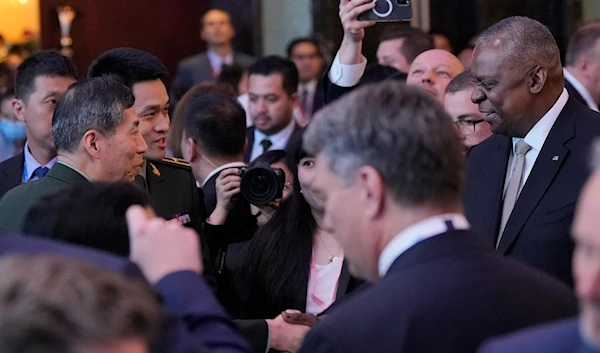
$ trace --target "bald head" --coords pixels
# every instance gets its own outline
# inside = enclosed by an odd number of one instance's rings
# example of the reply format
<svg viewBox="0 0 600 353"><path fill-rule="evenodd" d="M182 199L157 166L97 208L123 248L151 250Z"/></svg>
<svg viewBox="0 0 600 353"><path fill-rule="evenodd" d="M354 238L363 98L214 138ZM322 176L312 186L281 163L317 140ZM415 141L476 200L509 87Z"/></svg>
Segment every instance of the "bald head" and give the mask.
<svg viewBox="0 0 600 353"><path fill-rule="evenodd" d="M433 49L424 52L415 58L410 68L407 79L407 84L412 85L419 85L432 95L443 104L445 95L445 91L448 84L454 77L464 71L464 67L456 56L444 50L438 49Z"/></svg>

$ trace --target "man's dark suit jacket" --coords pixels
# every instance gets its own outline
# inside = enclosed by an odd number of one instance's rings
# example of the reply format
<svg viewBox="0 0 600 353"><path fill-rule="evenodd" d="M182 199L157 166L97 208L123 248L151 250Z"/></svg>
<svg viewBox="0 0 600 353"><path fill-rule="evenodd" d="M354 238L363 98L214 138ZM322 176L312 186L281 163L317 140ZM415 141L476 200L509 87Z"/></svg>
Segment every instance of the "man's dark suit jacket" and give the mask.
<svg viewBox="0 0 600 353"><path fill-rule="evenodd" d="M183 271L167 275L156 284L154 288L161 297L163 306L163 321L156 343L151 351L158 353L224 352L250 352L248 345L241 337L214 297L211 290L201 276L187 271ZM94 250L33 237L26 237L0 233L0 257L15 254L36 254L43 253L77 259L92 263L105 269L119 273L133 280L145 281L138 267L134 264L124 259Z"/></svg>
<svg viewBox="0 0 600 353"><path fill-rule="evenodd" d="M492 339L482 345L477 353L592 353L597 351L586 347L582 340L579 328L579 320L577 317L548 324L526 329L519 332Z"/></svg>
<svg viewBox="0 0 600 353"><path fill-rule="evenodd" d="M575 88L569 80L565 77L564 81L564 85L568 92L569 96L574 98L576 100L582 104L587 107L587 103L581 95Z"/></svg>
<svg viewBox="0 0 600 353"><path fill-rule="evenodd" d="M488 246L482 242L481 236L469 231L459 231L453 230L423 241L410 248L396 259L386 275L375 285L351 297L329 312L307 335L301 348L300 353L406 352L417 353L443 352L472 353L488 337L509 332L534 324L567 317L577 312L577 303L569 287L556 280L515 261L493 254Z"/></svg>
<svg viewBox="0 0 600 353"><path fill-rule="evenodd" d="M201 82L210 82L215 81L215 79L211 65L206 52L197 55L185 58L179 63L172 85L171 92L178 95L182 95L194 85ZM246 68L250 66L256 59L242 53L234 52L234 63L238 64Z"/></svg>
<svg viewBox="0 0 600 353"><path fill-rule="evenodd" d="M0 163L0 198L7 192L11 189L17 186L21 183L23 174L24 158L24 152L20 152L20 153Z"/></svg>
<svg viewBox="0 0 600 353"><path fill-rule="evenodd" d="M28 211L40 197L51 194L71 185L76 185L89 182L83 175L61 163L57 162L48 172L44 178L19 185L8 192L0 200L0 229L16 232L22 231L24 221Z"/></svg>
<svg viewBox="0 0 600 353"><path fill-rule="evenodd" d="M572 285L571 261L573 250L573 243L570 236L570 230L576 204L580 191L590 172L589 163L592 143L600 134L600 115L581 105L574 98L569 98L548 136L514 207L497 250L499 254L518 259L567 283ZM467 158L466 177L464 191L465 214L475 230L484 235L490 245L495 243L498 235L503 203L503 191L509 157L512 152L512 139L501 135L494 135L470 149Z"/></svg>
<svg viewBox="0 0 600 353"><path fill-rule="evenodd" d="M244 156L244 160L245 164L250 162L250 158L252 154L254 141L254 135L255 127L253 126L246 129L246 135L248 143L248 146L245 151ZM303 133L304 129L300 127L300 126L296 124L292 133L289 139L288 138L288 142L294 138L298 138L297 135Z"/></svg>
<svg viewBox="0 0 600 353"><path fill-rule="evenodd" d="M249 242L230 244L226 261L226 275L229 281L228 285L223 284L220 297L221 301L236 320L234 320L246 338L251 344L255 352L265 352L268 343L269 333L268 326L265 319L273 319L267 308L252 308L254 314L251 318L248 314L249 299L251 290L243 275L243 265L248 248ZM351 276L348 270L346 261L344 262L338 283L336 295L336 304L347 295L357 290L364 282ZM308 286L308 279L307 277L302 289L294 299L294 304L289 308L283 308L280 310L294 309L305 312Z"/></svg>

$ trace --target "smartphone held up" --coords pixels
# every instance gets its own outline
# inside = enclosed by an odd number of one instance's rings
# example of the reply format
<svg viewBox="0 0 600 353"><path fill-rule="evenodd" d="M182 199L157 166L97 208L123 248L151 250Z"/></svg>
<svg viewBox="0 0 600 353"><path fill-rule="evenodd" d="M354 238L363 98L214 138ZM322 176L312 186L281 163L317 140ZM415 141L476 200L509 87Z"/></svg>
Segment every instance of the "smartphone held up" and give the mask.
<svg viewBox="0 0 600 353"><path fill-rule="evenodd" d="M362 21L391 22L408 21L412 19L413 14L411 0L373 0L376 4L374 8L363 13L358 16L358 19Z"/></svg>

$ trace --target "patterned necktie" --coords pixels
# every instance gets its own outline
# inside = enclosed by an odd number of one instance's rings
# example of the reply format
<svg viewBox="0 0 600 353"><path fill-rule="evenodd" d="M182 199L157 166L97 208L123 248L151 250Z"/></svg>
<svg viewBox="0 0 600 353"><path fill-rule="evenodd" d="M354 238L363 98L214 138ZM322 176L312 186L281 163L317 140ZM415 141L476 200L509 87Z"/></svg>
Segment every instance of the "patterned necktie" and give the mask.
<svg viewBox="0 0 600 353"><path fill-rule="evenodd" d="M496 244L496 248L498 247L505 228L519 195L521 182L522 181L525 167L525 154L532 148L523 139L517 142L515 150L515 159L514 168L505 193L501 223L499 235Z"/></svg>
<svg viewBox="0 0 600 353"><path fill-rule="evenodd" d="M39 168L35 169L32 175L32 179L35 178L41 179L42 178L46 175L49 170L49 168L45 167L37 167Z"/></svg>
<svg viewBox="0 0 600 353"><path fill-rule="evenodd" d="M263 139L260 143L260 144L263 148L263 154L268 151L271 146L272 146L272 142L268 139Z"/></svg>

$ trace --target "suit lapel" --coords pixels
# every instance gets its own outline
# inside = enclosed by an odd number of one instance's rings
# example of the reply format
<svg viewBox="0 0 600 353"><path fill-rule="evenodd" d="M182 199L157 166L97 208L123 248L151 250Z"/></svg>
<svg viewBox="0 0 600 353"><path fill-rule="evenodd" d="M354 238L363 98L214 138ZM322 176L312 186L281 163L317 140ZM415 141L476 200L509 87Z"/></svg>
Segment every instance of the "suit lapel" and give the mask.
<svg viewBox="0 0 600 353"><path fill-rule="evenodd" d="M7 161L7 167L3 171L0 177L0 184L5 185L9 185L16 186L20 184L22 179L24 162L24 152L19 153L19 154Z"/></svg>
<svg viewBox="0 0 600 353"><path fill-rule="evenodd" d="M344 297L347 291L350 280L351 277L348 269L348 265L346 261L344 261L342 265L342 267L338 282L338 285L336 293L335 301L339 300L343 297Z"/></svg>
<svg viewBox="0 0 600 353"><path fill-rule="evenodd" d="M208 60L208 55L204 54L200 59L200 65L198 65L199 69L199 79L195 82L209 81L213 81L216 79L209 59Z"/></svg>
<svg viewBox="0 0 600 353"><path fill-rule="evenodd" d="M554 179L562 164L569 154L569 150L563 145L575 136L575 124L577 112L576 108L578 103L571 97L563 109L551 130L539 154L528 178L524 186L508 221L497 250L500 254L505 254L514 241L542 198Z"/></svg>

